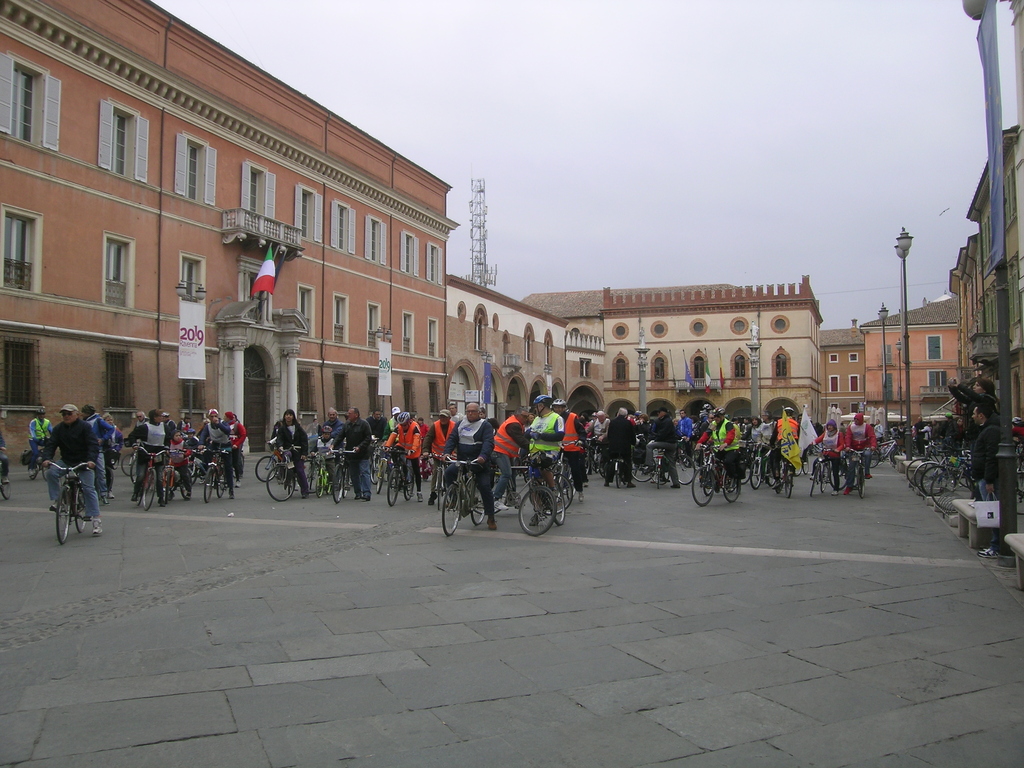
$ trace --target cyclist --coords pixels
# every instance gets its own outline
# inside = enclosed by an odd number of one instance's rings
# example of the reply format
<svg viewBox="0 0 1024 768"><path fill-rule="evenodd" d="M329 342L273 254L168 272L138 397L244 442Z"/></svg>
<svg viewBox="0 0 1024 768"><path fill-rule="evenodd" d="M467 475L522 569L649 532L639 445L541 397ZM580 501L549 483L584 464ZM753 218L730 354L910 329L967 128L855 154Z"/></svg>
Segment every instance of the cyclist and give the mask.
<svg viewBox="0 0 1024 768"><path fill-rule="evenodd" d="M465 408L465 416L450 433L444 448L445 454L460 461L469 461L471 469L475 475L478 492L483 503L489 530L496 530L497 526L494 517L494 498L487 469L494 446L494 431L490 423L483 419L479 403L468 402ZM444 479L446 488L456 481L458 473L458 465L452 464L445 470Z"/></svg>
<svg viewBox="0 0 1024 768"><path fill-rule="evenodd" d="M435 505L442 482L441 466L444 446L454 425L450 411L444 409L439 412L439 416L425 432L422 448L422 452L430 455L433 463L433 471L431 477L431 487L428 504Z"/></svg>
<svg viewBox="0 0 1024 768"><path fill-rule="evenodd" d="M782 435L784 421L787 423L795 441L799 433L799 426L794 416L796 411L791 407L785 406L779 418L772 427L771 437L769 442L771 449L768 462L770 471L775 480L779 479L782 457L780 442Z"/></svg>
<svg viewBox="0 0 1024 768"><path fill-rule="evenodd" d="M554 480L551 469L565 434L565 427L563 419L551 409L553 398L547 395L538 395L533 402L535 418L525 433L530 440L529 455L538 460L542 476L549 487L554 489Z"/></svg>
<svg viewBox="0 0 1024 768"><path fill-rule="evenodd" d="M136 478L133 492L132 501L138 501L141 496L146 473L148 467L150 454L163 450L169 442L170 436L167 432L164 418L161 412L156 409L151 409L148 415L148 420L136 426L128 436L127 442L139 446L135 453L136 463ZM157 487L159 503L163 507L166 503L163 497L163 491L158 482Z"/></svg>
<svg viewBox="0 0 1024 768"><path fill-rule="evenodd" d="M618 410L616 417L610 420L607 432L607 447L608 459L606 465L604 486L608 488L614 478L615 470L615 460L619 459L624 463L621 471L623 478L627 481L625 488L635 488L632 472L632 462L633 450L636 440L636 427L630 420L628 416L629 412L624 406Z"/></svg>
<svg viewBox="0 0 1024 768"><path fill-rule="evenodd" d="M530 442L525 433L525 425L532 421L528 407L520 406L513 415L507 418L499 427L495 435L495 443L492 459L498 468L500 475L494 487L495 511L503 511L509 508L501 501L512 476L511 460L528 453Z"/></svg>
<svg viewBox="0 0 1024 768"><path fill-rule="evenodd" d="M368 421L361 418L358 408L350 407L347 412L346 424L333 445L334 449L352 452L345 458L356 500L369 502L371 498L370 446L374 438L372 428Z"/></svg>
<svg viewBox="0 0 1024 768"><path fill-rule="evenodd" d="M223 466L230 499L234 499L233 462L229 450L231 446L231 427L220 418L219 412L215 409L209 409L204 425L198 437L200 443L210 451L220 451L226 454L223 462ZM207 456L207 463L213 457Z"/></svg>
<svg viewBox="0 0 1024 768"><path fill-rule="evenodd" d="M225 419L231 431L232 458L234 473L234 486L239 488L243 470L243 462L242 453L244 444L247 438L247 430L241 422L233 412L227 411L225 414Z"/></svg>
<svg viewBox="0 0 1024 768"><path fill-rule="evenodd" d="M419 459L421 455L421 449L422 439L418 425L409 412L400 412L397 417L395 429L388 438L385 444L385 448L390 448L396 444L406 452L403 467L407 474L411 473L415 480L417 502L422 502L421 477L419 470Z"/></svg>
<svg viewBox="0 0 1024 768"><path fill-rule="evenodd" d="M106 463L106 449L114 435L114 427L103 419L96 411L92 405L86 404L82 409L81 413L85 420L93 429L96 434L99 447L99 452L97 464L102 470L95 472L97 492L101 501L104 505L109 504L105 467Z"/></svg>
<svg viewBox="0 0 1024 768"><path fill-rule="evenodd" d="M50 421L45 417L46 409L41 407L36 410L36 415L28 424L29 446L32 452L29 466L30 470L35 469L39 459L40 449L52 431L52 426Z"/></svg>
<svg viewBox="0 0 1024 768"><path fill-rule="evenodd" d="M865 472L865 479L870 479L871 456L872 452L877 446L877 440L872 425L865 422L863 413L855 413L853 422L847 429L845 438L847 449L861 452L863 456L863 464ZM847 495L851 493L855 479L855 465L851 462L847 469L846 484L842 494Z"/></svg>
<svg viewBox="0 0 1024 768"><path fill-rule="evenodd" d="M107 494L107 499L114 499L113 490L112 492L114 476L113 472L124 446L124 436L120 429L116 426L112 414L107 413L103 415L104 420L113 427L113 436L109 439L108 449L106 453L106 463L105 467Z"/></svg>
<svg viewBox="0 0 1024 768"><path fill-rule="evenodd" d="M663 466L667 469L671 483L671 487L677 489L681 487L679 480L676 461L678 446L675 426L672 422L669 410L666 406L660 406L655 409L655 419L652 425L653 429L653 439L647 443L645 454L647 467L653 472L655 467L653 453L656 448L664 449L664 461Z"/></svg>
<svg viewBox="0 0 1024 768"><path fill-rule="evenodd" d="M80 412L76 405L68 403L62 406L60 410L62 421L52 430L41 451L42 467L45 471L51 464L64 468L87 462L88 468L79 472L87 519L92 519L92 535L101 535L102 529L98 499L95 486L94 472L99 453L99 447L93 428L80 418ZM61 473L50 471L45 473L51 502L50 511L56 513ZM62 460L54 460L54 455L59 449Z"/></svg>
<svg viewBox="0 0 1024 768"><path fill-rule="evenodd" d="M710 441L718 457L723 463L727 476L734 478L738 483L742 480L743 474L739 459L738 449L740 448L739 433L734 424L727 419L724 408L718 408L713 413L709 430L702 435L697 444L702 446Z"/></svg>
<svg viewBox="0 0 1024 768"><path fill-rule="evenodd" d="M578 415L568 410L566 400L557 398L552 404L553 411L564 420L564 435L561 446L565 460L569 466L576 495L579 501L584 502L583 489L586 478L585 458L586 450L583 442L585 438L585 430Z"/></svg>
<svg viewBox="0 0 1024 768"><path fill-rule="evenodd" d="M397 423L397 418L402 412L400 407L394 406L391 412L391 418L387 420L383 431L382 438L385 442L395 430Z"/></svg>
<svg viewBox="0 0 1024 768"><path fill-rule="evenodd" d="M846 447L845 434L839 431L835 420L831 419L826 423L824 432L815 439L814 443L822 446L821 460L829 461L832 477L832 483L833 489L831 495L835 496L839 494L841 458L842 453Z"/></svg>
<svg viewBox="0 0 1024 768"><path fill-rule="evenodd" d="M692 456L692 442L694 427L693 419L683 410L678 410L679 417L675 425L676 439L679 445L685 452L687 456Z"/></svg>
<svg viewBox="0 0 1024 768"><path fill-rule="evenodd" d="M189 459L191 452L187 445L183 430L177 429L174 434L169 444L169 455L171 465L174 469L183 490L181 495L183 500L191 500L191 473L189 469Z"/></svg>

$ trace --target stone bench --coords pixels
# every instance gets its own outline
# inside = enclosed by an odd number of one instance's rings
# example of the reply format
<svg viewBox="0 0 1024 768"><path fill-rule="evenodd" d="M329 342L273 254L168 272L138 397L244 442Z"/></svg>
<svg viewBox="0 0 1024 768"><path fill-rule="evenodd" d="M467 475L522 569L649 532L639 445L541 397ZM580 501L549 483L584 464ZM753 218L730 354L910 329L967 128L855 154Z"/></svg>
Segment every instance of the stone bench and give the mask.
<svg viewBox="0 0 1024 768"><path fill-rule="evenodd" d="M958 532L959 538L967 538L969 546L973 549L981 549L989 546L991 538L991 529L978 528L976 512L970 499L957 499L953 501L953 506L959 517Z"/></svg>
<svg viewBox="0 0 1024 768"><path fill-rule="evenodd" d="M1022 558L1024 558L1024 534L1016 533L1018 534L1009 534L1005 536L1005 543L1013 551L1016 560L1017 584L1018 589L1024 590L1024 570L1022 570Z"/></svg>

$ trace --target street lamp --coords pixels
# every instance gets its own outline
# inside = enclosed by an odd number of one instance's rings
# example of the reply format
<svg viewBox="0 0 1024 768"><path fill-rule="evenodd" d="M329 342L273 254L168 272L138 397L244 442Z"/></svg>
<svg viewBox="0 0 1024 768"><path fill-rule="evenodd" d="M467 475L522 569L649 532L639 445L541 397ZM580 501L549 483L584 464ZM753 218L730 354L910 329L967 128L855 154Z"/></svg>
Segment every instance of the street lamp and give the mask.
<svg viewBox="0 0 1024 768"><path fill-rule="evenodd" d="M888 418L889 396L887 382L887 350L885 340L885 325L889 313L883 301L878 315L881 322L882 340L882 375L883 397L883 439L888 430Z"/></svg>
<svg viewBox="0 0 1024 768"><path fill-rule="evenodd" d="M907 427L905 435L905 456L908 460L912 458L911 443L909 439L909 428L912 417L911 412L911 388L910 351L907 312L907 271L906 262L912 243L913 238L903 227L895 247L897 254L900 259L902 268L901 277L901 311L903 346L904 385L904 396L906 400L906 415Z"/></svg>
<svg viewBox="0 0 1024 768"><path fill-rule="evenodd" d="M180 281L176 287L176 292L179 297L184 300L194 302L202 302L205 298L206 294L206 290L204 286L200 284L193 285L184 281Z"/></svg>

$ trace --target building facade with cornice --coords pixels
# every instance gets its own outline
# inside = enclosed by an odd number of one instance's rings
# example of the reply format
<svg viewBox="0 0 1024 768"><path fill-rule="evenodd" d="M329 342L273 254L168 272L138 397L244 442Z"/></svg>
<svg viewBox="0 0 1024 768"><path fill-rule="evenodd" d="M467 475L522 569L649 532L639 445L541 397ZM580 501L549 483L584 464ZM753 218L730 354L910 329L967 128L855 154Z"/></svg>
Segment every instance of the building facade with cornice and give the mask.
<svg viewBox="0 0 1024 768"><path fill-rule="evenodd" d="M859 412L864 409L866 400L865 361L865 347L864 336L857 326L857 321L853 319L851 327L836 329L823 329L818 333L821 353L822 389L821 400L818 412L822 419L832 408L837 408L844 414Z"/></svg>
<svg viewBox="0 0 1024 768"><path fill-rule="evenodd" d="M567 319L569 327L603 337L605 345L604 407L611 412L622 406L635 411L640 403L639 355L642 328L647 349L646 406L648 411L659 405L696 414L704 404L725 408L731 416L750 416L753 376L750 342L755 325L760 345L757 381L760 411L776 415L786 405L799 409L806 403L814 411L820 404L820 362L818 338L821 315L807 276L800 283L758 286L711 285L530 294L524 302Z"/></svg>
<svg viewBox="0 0 1024 768"><path fill-rule="evenodd" d="M322 415L325 407L388 405L378 397L378 329L392 333L393 397L424 404L445 384L445 245L455 223L446 216L447 184L349 123L147 1L137 0L0 0L0 211L5 262L0 307L4 349L2 403L9 430L28 420L34 407L87 402L124 418L134 410L161 407L173 412L212 407L239 412L256 447L285 407ZM204 286L206 365L206 382L188 386L178 379L179 287L189 300ZM252 301L250 287L268 251L276 259L277 283L273 297Z"/></svg>

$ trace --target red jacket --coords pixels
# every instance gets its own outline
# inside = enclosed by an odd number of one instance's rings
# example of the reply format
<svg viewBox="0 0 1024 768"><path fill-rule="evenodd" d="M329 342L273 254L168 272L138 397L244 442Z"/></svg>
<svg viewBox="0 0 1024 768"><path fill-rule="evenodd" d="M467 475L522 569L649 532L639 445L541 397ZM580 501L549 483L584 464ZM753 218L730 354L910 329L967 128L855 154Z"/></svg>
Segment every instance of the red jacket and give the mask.
<svg viewBox="0 0 1024 768"><path fill-rule="evenodd" d="M247 431L243 424L238 420L236 419L230 423L231 429L231 444L233 448L241 449L247 437Z"/></svg>
<svg viewBox="0 0 1024 768"><path fill-rule="evenodd" d="M845 433L837 430L837 446L835 450L822 449L822 455L829 458L835 458L839 456L841 452L846 448L846 444ZM815 439L814 444L822 444L827 434L827 430L824 432Z"/></svg>

